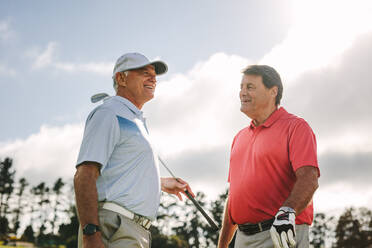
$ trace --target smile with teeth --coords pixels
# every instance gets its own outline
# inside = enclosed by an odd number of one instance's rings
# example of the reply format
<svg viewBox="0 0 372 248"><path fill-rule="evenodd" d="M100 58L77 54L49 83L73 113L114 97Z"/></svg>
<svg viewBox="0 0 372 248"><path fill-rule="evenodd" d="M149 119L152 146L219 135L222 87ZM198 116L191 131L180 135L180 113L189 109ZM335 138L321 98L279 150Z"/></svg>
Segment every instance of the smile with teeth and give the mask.
<svg viewBox="0 0 372 248"><path fill-rule="evenodd" d="M251 102L251 100L245 99L240 101L242 102L240 103L247 103Z"/></svg>
<svg viewBox="0 0 372 248"><path fill-rule="evenodd" d="M143 86L149 89L155 89L155 85L145 85Z"/></svg>

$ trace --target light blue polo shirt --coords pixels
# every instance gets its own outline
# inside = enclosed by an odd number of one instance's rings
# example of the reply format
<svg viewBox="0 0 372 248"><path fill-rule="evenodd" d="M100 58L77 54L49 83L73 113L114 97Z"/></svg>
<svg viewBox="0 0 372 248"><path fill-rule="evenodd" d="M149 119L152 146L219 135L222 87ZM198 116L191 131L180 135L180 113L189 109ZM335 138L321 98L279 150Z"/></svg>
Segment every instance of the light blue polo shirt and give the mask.
<svg viewBox="0 0 372 248"><path fill-rule="evenodd" d="M161 188L160 187L160 178L158 162L158 158L151 143L150 139L142 113L139 109L128 100L119 96L114 96L107 99L90 113L87 119L83 138L77 163L79 165L86 161L92 161L101 164L101 173L97 181L98 200L114 202L124 207L133 212L147 217L152 220L155 220L160 201Z"/></svg>

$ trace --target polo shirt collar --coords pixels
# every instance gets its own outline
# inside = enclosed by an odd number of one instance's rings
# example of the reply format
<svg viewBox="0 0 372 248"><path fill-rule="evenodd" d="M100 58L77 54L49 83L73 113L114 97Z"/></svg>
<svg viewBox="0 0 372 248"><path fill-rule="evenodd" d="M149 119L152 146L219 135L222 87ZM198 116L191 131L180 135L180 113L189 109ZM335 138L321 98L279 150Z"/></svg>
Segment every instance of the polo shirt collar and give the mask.
<svg viewBox="0 0 372 248"><path fill-rule="evenodd" d="M143 112L137 108L134 104L127 99L123 97L117 95L112 97L114 98L112 99L119 101L128 107L130 111L134 113L134 114L138 116L142 116L143 114Z"/></svg>
<svg viewBox="0 0 372 248"><path fill-rule="evenodd" d="M269 118L260 126L269 127L279 119L283 116L289 113L282 107L280 107L280 108L274 111L269 117ZM252 130L253 129L257 128L254 124L252 119L250 126Z"/></svg>

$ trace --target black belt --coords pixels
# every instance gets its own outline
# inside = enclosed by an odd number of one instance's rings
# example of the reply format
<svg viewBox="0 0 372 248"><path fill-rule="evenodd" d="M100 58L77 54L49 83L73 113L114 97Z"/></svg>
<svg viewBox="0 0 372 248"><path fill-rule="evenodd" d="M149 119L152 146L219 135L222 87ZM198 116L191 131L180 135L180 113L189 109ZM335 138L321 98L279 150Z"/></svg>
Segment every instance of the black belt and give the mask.
<svg viewBox="0 0 372 248"><path fill-rule="evenodd" d="M270 229L274 221L274 217L273 219L271 219L260 222L256 224L239 224L238 226L239 230L246 234L247 235L252 235L260 232L265 231Z"/></svg>

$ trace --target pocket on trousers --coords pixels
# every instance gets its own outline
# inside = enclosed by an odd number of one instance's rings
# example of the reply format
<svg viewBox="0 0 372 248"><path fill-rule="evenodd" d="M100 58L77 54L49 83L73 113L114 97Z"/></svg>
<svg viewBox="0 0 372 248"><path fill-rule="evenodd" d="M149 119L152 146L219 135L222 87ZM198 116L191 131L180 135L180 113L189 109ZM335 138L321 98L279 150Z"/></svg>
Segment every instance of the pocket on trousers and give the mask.
<svg viewBox="0 0 372 248"><path fill-rule="evenodd" d="M102 237L106 242L111 240L118 232L121 228L121 220L119 214L116 213L108 210L103 209L99 211L99 218L101 230Z"/></svg>
<svg viewBox="0 0 372 248"><path fill-rule="evenodd" d="M118 239L121 239L123 235L123 230L124 232L121 218L122 217L118 214L116 214L117 223L117 227L112 234L109 239L110 242L113 242Z"/></svg>

